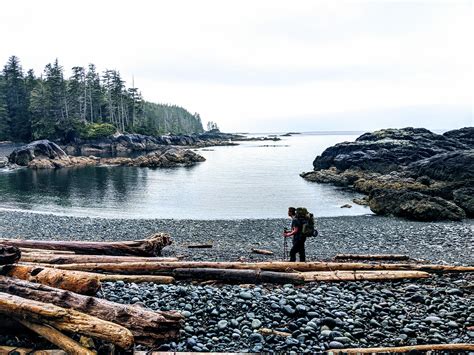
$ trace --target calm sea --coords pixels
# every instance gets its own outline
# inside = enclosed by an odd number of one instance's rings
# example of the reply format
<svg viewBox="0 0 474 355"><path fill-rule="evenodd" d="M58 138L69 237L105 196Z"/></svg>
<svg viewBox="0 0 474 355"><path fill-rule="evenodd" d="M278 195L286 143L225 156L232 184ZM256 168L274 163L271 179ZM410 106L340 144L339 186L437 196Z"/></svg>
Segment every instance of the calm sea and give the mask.
<svg viewBox="0 0 474 355"><path fill-rule="evenodd" d="M307 182L298 175L302 172L312 170L313 159L326 148L339 142L356 140L358 134L307 133L283 138L280 142L262 141L243 142L239 146L215 147L196 150L208 160L190 168L156 169L125 167L97 167L35 171L27 169L9 171L0 169L0 208L78 216L124 218L222 219L285 218L288 206L305 206L317 216L361 215L371 213L369 209L352 203L352 198L361 196L331 186ZM351 204L353 208L340 208L347 203Z"/></svg>

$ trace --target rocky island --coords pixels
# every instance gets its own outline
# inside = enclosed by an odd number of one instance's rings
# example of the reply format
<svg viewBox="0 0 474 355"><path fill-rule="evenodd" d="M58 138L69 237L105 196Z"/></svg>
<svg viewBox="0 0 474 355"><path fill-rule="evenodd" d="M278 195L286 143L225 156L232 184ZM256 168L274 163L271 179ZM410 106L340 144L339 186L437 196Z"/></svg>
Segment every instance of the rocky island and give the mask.
<svg viewBox="0 0 474 355"><path fill-rule="evenodd" d="M474 216L474 127L469 127L451 131L439 135L422 128L385 129L361 135L353 142L340 143L328 148L313 161L314 171L304 173L300 175L307 180L322 183L330 183L338 186L349 187L368 196L362 201L354 201L368 204L374 213L382 215L392 215L420 221L449 220L459 220Z"/></svg>

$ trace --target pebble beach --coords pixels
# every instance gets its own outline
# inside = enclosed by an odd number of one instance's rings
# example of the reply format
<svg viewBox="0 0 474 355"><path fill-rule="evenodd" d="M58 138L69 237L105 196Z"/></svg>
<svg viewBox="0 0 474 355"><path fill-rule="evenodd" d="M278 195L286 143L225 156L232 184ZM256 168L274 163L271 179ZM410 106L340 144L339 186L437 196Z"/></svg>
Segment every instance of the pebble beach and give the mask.
<svg viewBox="0 0 474 355"><path fill-rule="evenodd" d="M138 304L154 309L180 311L187 318L180 339L158 345L157 349L165 351L262 352L316 353L331 349L356 347L392 346L445 343L473 343L474 305L472 291L474 280L472 274L453 274L449 275L436 275L428 279L381 282L340 282L336 283L314 282L303 286L285 285L227 285L181 282L171 285L160 285L149 283L104 282L100 296L116 302ZM71 240L124 240L141 239L157 232L171 233L173 245L164 249L164 256L182 256L186 260L232 261L239 260L283 260L283 243L280 232L290 223L287 219L253 220L154 220L82 218L9 211L0 211L0 238L17 238ZM307 242L307 260L329 260L339 253L381 253L406 254L412 258L432 263L474 265L474 225L473 221L423 223L369 215L365 216L320 218L316 222L321 235ZM258 332L261 327L292 334L290 336L264 335ZM210 243L214 246L209 249L187 249L188 244ZM251 252L253 248L272 250L274 255L258 255ZM136 349L149 350L140 346Z"/></svg>

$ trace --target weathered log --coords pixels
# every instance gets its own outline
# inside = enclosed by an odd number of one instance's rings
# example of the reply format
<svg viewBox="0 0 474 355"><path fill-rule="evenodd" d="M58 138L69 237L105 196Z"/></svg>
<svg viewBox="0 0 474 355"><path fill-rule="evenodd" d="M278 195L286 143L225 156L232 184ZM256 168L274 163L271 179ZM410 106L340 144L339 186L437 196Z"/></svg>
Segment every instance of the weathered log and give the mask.
<svg viewBox="0 0 474 355"><path fill-rule="evenodd" d="M430 277L430 274L420 271L403 271L393 270L385 271L387 270L375 271L361 271L357 270L355 271L329 271L307 272L302 272L301 274L306 282L317 281L360 281L364 280L373 281L395 280L402 279L413 279L426 278Z"/></svg>
<svg viewBox="0 0 474 355"><path fill-rule="evenodd" d="M71 251L61 250L53 250L41 249L29 248L25 248L21 247L20 250L22 254L49 254L68 255L75 255L75 252Z"/></svg>
<svg viewBox="0 0 474 355"><path fill-rule="evenodd" d="M186 246L188 247L186 248L212 248L213 246L213 244L191 244Z"/></svg>
<svg viewBox="0 0 474 355"><path fill-rule="evenodd" d="M425 264L380 264L358 263L313 262L217 262L177 261L179 262L119 263L121 264L109 263L94 263L78 264L56 265L52 267L68 270L76 270L96 272L104 272L124 274L166 274L175 269L182 268L206 268L229 269L254 270L260 270L281 272L296 271L304 272L315 271L358 270L405 270L435 272L474 272L474 266L433 265Z"/></svg>
<svg viewBox="0 0 474 355"><path fill-rule="evenodd" d="M61 349L71 354L95 355L97 353L82 346L77 342L60 332L56 329L48 325L42 325L38 324L22 319L17 319L22 325L30 329Z"/></svg>
<svg viewBox="0 0 474 355"><path fill-rule="evenodd" d="M122 281L132 283L140 283L147 282L161 284L170 284L175 282L174 277L170 276L148 275L127 275L105 274L97 274L101 282L109 282Z"/></svg>
<svg viewBox="0 0 474 355"><path fill-rule="evenodd" d="M77 254L71 255L43 254L33 253L31 254L22 254L20 261L23 262L30 262L48 264L63 264L86 263L112 263L135 262L171 262L178 261L178 258L165 257L145 257L123 256L99 255L81 255Z"/></svg>
<svg viewBox="0 0 474 355"><path fill-rule="evenodd" d="M263 249L252 249L252 252L257 254L268 255L273 255L274 253L272 251Z"/></svg>
<svg viewBox="0 0 474 355"><path fill-rule="evenodd" d="M71 291L82 294L93 295L97 293L101 286L99 276L96 274L79 271L60 270L58 269L26 265L6 265L0 270L0 274L3 275L38 283Z"/></svg>
<svg viewBox="0 0 474 355"><path fill-rule="evenodd" d="M0 244L0 265L11 264L15 263L19 260L21 256L21 252L19 248L12 246L4 245Z"/></svg>
<svg viewBox="0 0 474 355"><path fill-rule="evenodd" d="M20 319L48 324L57 329L86 335L107 341L126 349L133 345L134 341L132 333L127 329L117 324L97 318L81 312L71 309L67 309L50 304L32 300L5 293L0 293L0 313Z"/></svg>
<svg viewBox="0 0 474 355"><path fill-rule="evenodd" d="M406 255L396 254L337 254L334 258L334 260L346 260L350 259L355 260L405 260L410 260L410 257Z"/></svg>
<svg viewBox="0 0 474 355"><path fill-rule="evenodd" d="M31 348L25 348L6 346L0 346L0 355L34 355L68 355L67 353L63 351L58 349L48 350L34 350Z"/></svg>
<svg viewBox="0 0 474 355"><path fill-rule="evenodd" d="M0 276L0 292L5 292L29 299L51 303L57 306L65 308L71 308L77 311L83 312L104 320L118 324L123 326L131 331L135 338L137 343L150 344L156 340L166 340L176 338L184 322L184 318L180 313L172 311L152 311L148 309L140 307L121 304L94 297L85 296L63 290L8 277Z"/></svg>
<svg viewBox="0 0 474 355"><path fill-rule="evenodd" d="M172 274L175 278L184 279L215 280L228 282L245 283L256 283L299 284L304 283L304 277L297 273L288 273L254 270L241 270L225 269L203 268L184 268L180 269L174 269Z"/></svg>
<svg viewBox="0 0 474 355"><path fill-rule="evenodd" d="M422 345L418 345L398 347L390 347L368 348L355 348L337 349L327 350L328 353L339 354L339 353L348 354L360 354L367 353L371 354L380 353L407 353L413 351L421 351L425 352L432 351L457 352L466 351L474 351L474 344L464 344L461 343L457 344L442 344Z"/></svg>
<svg viewBox="0 0 474 355"><path fill-rule="evenodd" d="M165 233L158 233L147 239L132 241L110 242L69 241L55 241L33 240L7 239L0 240L0 243L21 248L30 248L52 250L72 251L81 254L103 255L156 256L160 256L162 248L171 244L171 240L169 235Z"/></svg>
<svg viewBox="0 0 474 355"><path fill-rule="evenodd" d="M24 348L18 347L4 346L0 345L0 355L8 355L12 354L19 355L28 355L32 354L33 350L32 348Z"/></svg>

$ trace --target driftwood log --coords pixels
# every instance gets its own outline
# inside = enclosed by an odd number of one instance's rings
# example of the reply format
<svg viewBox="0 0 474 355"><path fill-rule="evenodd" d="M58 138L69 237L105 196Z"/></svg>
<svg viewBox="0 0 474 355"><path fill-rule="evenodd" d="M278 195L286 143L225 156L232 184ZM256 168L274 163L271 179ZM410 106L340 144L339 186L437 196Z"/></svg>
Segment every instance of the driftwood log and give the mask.
<svg viewBox="0 0 474 355"><path fill-rule="evenodd" d="M300 284L304 283L304 277L297 273L287 273L267 271L251 270L214 269L214 268L184 268L180 269L174 269L172 274L175 278L180 279L207 280L212 280L228 282L243 283L258 283L295 284Z"/></svg>
<svg viewBox="0 0 474 355"><path fill-rule="evenodd" d="M187 245L187 248L195 249L204 248L204 249L207 248L213 248L213 244L208 243L206 244L193 244Z"/></svg>
<svg viewBox="0 0 474 355"><path fill-rule="evenodd" d="M22 253L20 260L22 262L28 262L48 264L63 264L86 263L112 263L135 262L171 262L178 261L178 258L150 257L119 256L103 255L84 255L72 254L56 255L58 254Z"/></svg>
<svg viewBox="0 0 474 355"><path fill-rule="evenodd" d="M52 250L71 251L80 254L103 255L146 256L161 256L161 250L172 243L169 235L164 233L158 233L147 239L132 241L110 242L69 241L55 241L33 240L9 239L0 240L1 244L23 248L28 248Z"/></svg>
<svg viewBox="0 0 474 355"><path fill-rule="evenodd" d="M418 345L398 347L390 347L368 348L357 348L337 349L327 350L328 353L339 354L363 354L367 353L371 354L380 353L399 353L420 352L436 351L445 352L461 352L474 351L474 344L464 344L461 343L457 344L442 344L422 345Z"/></svg>
<svg viewBox="0 0 474 355"><path fill-rule="evenodd" d="M145 282L161 284L171 284L175 282L175 278L171 276L149 275L128 275L106 274L97 274L101 282L111 282L122 281L130 283L143 283Z"/></svg>
<svg viewBox="0 0 474 355"><path fill-rule="evenodd" d="M274 253L272 251L263 249L252 249L252 252L257 254L266 255L273 255Z"/></svg>
<svg viewBox="0 0 474 355"><path fill-rule="evenodd" d="M43 325L30 322L26 320L18 319L18 321L24 326L33 331L61 349L65 351L70 354L96 355L96 352L90 350L84 347L80 344L67 336L60 332L56 329L48 325Z"/></svg>
<svg viewBox="0 0 474 355"><path fill-rule="evenodd" d="M406 261L410 260L410 257L406 255L396 254L337 254L334 258L334 260L395 260Z"/></svg>
<svg viewBox="0 0 474 355"><path fill-rule="evenodd" d="M425 264L380 264L358 263L313 262L219 262L179 261L177 262L146 262L122 263L118 264L112 263L94 263L78 264L56 265L52 267L68 270L75 270L95 272L101 272L125 274L166 274L175 269L187 268L204 268L250 270L259 270L281 272L301 271L299 272L320 271L353 270L406 270L432 272L474 272L474 266L433 265Z"/></svg>
<svg viewBox="0 0 474 355"><path fill-rule="evenodd" d="M180 313L172 311L152 311L145 308L117 303L98 298L86 296L43 285L15 279L8 277L0 276L0 292L7 292L14 295L28 299L50 303L63 308L70 308L113 323L119 324L131 331L135 338L136 342L150 345L156 340L164 340L173 339L177 337L184 322L184 318Z"/></svg>
<svg viewBox="0 0 474 355"><path fill-rule="evenodd" d="M67 309L50 304L28 299L5 293L0 293L0 313L20 319L41 323L48 324L57 329L69 332L82 334L107 341L126 349L132 346L134 342L132 333L127 329L117 324L97 318L81 312L71 309Z"/></svg>
<svg viewBox="0 0 474 355"><path fill-rule="evenodd" d="M407 279L417 279L430 277L430 274L420 271L381 270L377 271L358 271L329 271L307 272L300 273L306 282L317 281L360 281L364 280L377 281Z"/></svg>
<svg viewBox="0 0 474 355"><path fill-rule="evenodd" d="M23 280L39 283L50 286L60 288L78 293L90 295L95 295L101 286L99 276L96 274L79 271L68 271L38 266L24 265L6 265L1 268L0 275L14 277Z"/></svg>
<svg viewBox="0 0 474 355"><path fill-rule="evenodd" d="M0 244L0 265L11 264L15 263L19 260L21 256L21 252L19 248L13 246L5 245Z"/></svg>
<svg viewBox="0 0 474 355"><path fill-rule="evenodd" d="M22 254L54 254L69 255L73 255L76 253L72 251L53 250L39 249L29 248L25 248L21 247L20 250Z"/></svg>

